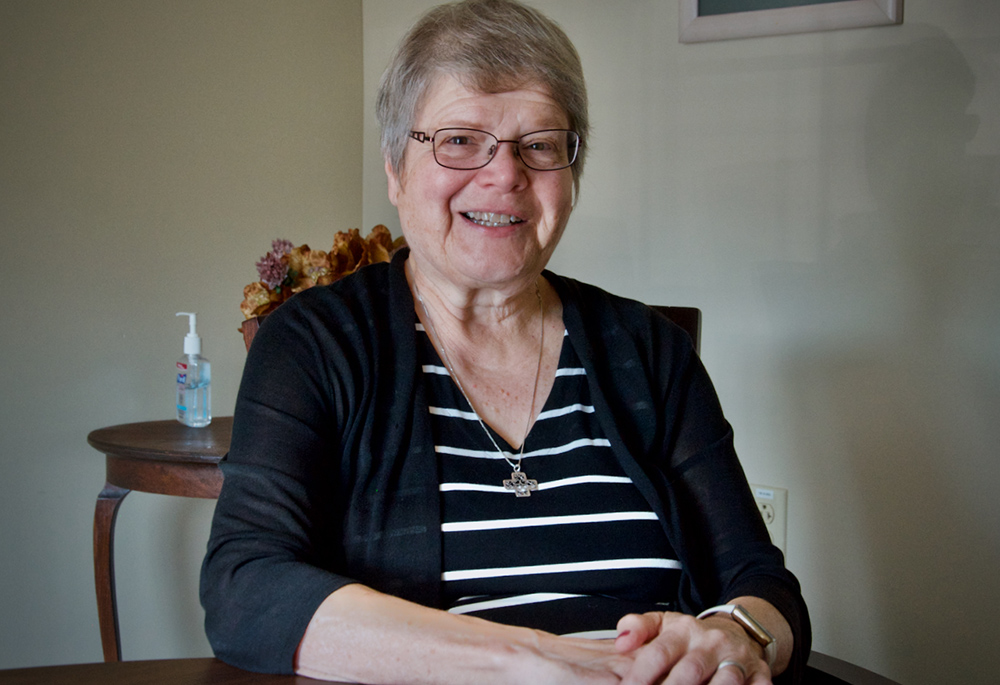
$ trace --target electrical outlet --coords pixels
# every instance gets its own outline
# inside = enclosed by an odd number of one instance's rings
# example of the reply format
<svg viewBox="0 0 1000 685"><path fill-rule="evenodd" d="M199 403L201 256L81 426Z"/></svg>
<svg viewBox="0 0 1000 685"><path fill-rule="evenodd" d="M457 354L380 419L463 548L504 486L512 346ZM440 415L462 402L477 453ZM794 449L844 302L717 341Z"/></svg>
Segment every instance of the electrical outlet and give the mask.
<svg viewBox="0 0 1000 685"><path fill-rule="evenodd" d="M761 485L750 485L751 489L761 515L765 523L773 544L781 549L782 553L787 555L786 542L787 500L787 489Z"/></svg>

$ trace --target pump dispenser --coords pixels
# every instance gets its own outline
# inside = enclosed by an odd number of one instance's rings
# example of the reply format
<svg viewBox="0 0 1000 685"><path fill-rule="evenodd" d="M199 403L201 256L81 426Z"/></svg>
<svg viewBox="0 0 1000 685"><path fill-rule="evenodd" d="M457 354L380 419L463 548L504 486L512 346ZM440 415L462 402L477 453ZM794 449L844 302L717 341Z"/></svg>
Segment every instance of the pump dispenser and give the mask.
<svg viewBox="0 0 1000 685"><path fill-rule="evenodd" d="M184 339L183 348L184 354L176 364L177 371L176 382L176 400L177 420L186 425L193 427L204 427L211 423L211 383L210 362L201 355L201 339L196 330L196 313L178 312L175 316L189 316L189 331Z"/></svg>

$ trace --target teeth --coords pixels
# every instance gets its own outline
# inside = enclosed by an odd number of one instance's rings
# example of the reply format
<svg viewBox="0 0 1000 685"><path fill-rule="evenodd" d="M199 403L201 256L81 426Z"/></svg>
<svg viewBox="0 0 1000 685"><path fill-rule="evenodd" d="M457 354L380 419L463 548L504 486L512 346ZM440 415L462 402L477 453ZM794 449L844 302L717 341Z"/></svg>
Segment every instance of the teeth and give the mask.
<svg viewBox="0 0 1000 685"><path fill-rule="evenodd" d="M464 215L477 224L488 227L501 227L523 222L523 220L515 216L490 212L468 212Z"/></svg>

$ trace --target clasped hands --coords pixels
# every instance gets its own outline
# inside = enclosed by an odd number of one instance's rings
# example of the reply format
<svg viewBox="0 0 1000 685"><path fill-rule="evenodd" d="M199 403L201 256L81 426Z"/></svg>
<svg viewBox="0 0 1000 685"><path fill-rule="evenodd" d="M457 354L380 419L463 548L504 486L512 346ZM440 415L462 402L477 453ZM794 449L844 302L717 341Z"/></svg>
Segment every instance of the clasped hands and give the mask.
<svg viewBox="0 0 1000 685"><path fill-rule="evenodd" d="M762 648L748 636L741 626L726 617L711 617L700 620L688 615L670 612L653 612L644 614L630 614L619 620L617 640L572 640L566 653L551 656L569 662L573 682L632 685L771 685L771 673L764 660Z"/></svg>

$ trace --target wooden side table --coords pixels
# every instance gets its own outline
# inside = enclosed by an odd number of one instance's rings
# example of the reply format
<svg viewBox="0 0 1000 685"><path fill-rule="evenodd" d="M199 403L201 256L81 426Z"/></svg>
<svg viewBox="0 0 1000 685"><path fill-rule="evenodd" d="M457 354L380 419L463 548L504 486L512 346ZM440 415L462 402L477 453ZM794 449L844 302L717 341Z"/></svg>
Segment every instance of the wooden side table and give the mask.
<svg viewBox="0 0 1000 685"><path fill-rule="evenodd" d="M95 430L88 435L88 444L106 455L106 484L97 499L94 520L94 570L103 655L106 662L122 661L114 575L114 529L117 512L125 496L132 490L160 494L213 499L218 497L223 479L218 463L229 449L232 430L232 417L216 417L208 427L190 428L174 420L145 422L119 425Z"/></svg>

